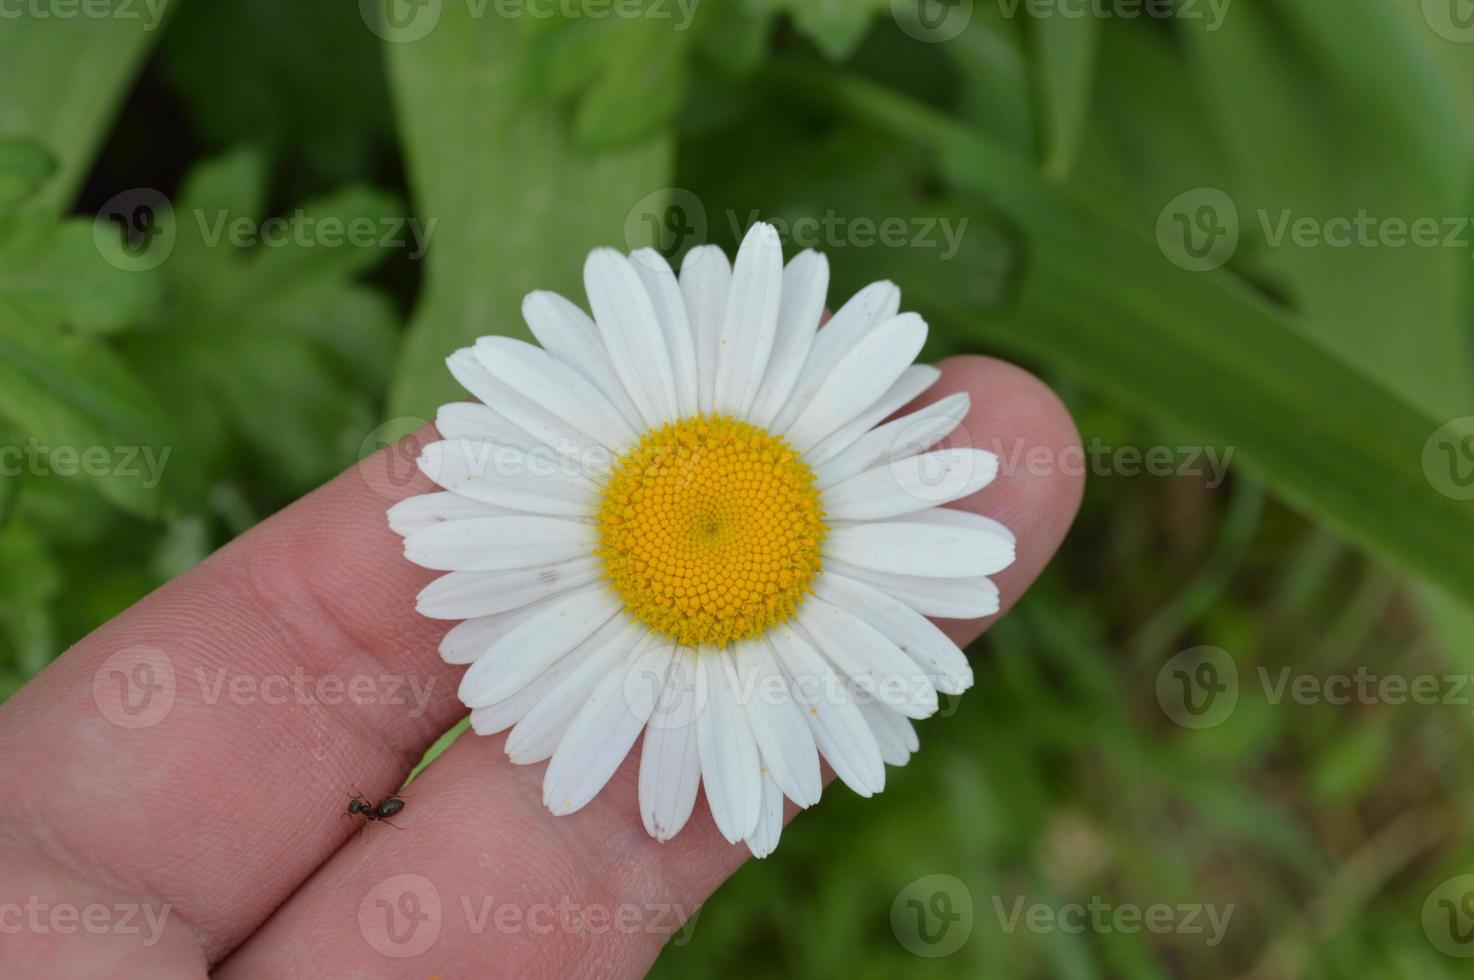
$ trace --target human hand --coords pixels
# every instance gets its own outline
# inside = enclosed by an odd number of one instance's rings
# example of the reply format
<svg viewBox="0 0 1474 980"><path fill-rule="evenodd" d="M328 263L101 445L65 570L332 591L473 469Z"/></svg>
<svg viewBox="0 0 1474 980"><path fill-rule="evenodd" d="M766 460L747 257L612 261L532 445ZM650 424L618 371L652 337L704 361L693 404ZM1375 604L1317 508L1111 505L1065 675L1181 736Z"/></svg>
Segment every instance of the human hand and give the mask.
<svg viewBox="0 0 1474 980"><path fill-rule="evenodd" d="M397 831L372 825L364 841L353 840L359 820L339 819L351 791L377 800L392 793L434 740L466 712L454 694L461 667L444 665L434 652L447 625L418 615L414 596L436 574L408 563L383 514L394 500L435 489L426 477L393 478L390 459L435 438L427 429L406 446L378 454L255 528L85 638L0 707L0 741L10 758L0 777L7 815L0 827L0 969L8 976L343 975L640 975L679 926L749 856L746 846L728 844L700 812L682 834L662 845L645 834L636 807L637 752L592 803L571 817L552 817L541 803L542 766L513 766L501 750L504 736L460 738L414 781ZM966 389L973 407L951 441L1042 448L1056 457L1079 439L1058 398L1031 375L997 360L966 356L943 363L944 375L921 404ZM1018 560L996 578L1005 612L1053 555L1075 514L1082 488L1077 474L1010 471L1006 457L995 483L955 507L982 511L1017 532ZM976 621L940 624L961 645L981 632ZM292 694L293 677L316 685L311 699Z"/></svg>

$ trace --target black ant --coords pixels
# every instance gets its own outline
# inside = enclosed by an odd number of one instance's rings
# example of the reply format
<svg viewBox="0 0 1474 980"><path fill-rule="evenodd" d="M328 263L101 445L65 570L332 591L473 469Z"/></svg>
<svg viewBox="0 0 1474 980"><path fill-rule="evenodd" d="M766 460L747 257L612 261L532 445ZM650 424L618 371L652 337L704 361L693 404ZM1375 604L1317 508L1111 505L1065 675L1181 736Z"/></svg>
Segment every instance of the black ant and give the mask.
<svg viewBox="0 0 1474 980"><path fill-rule="evenodd" d="M381 821L396 829L400 829L388 819L398 814L406 806L405 801L396 795L388 796L375 805L360 793L355 791L342 817L363 815L368 822Z"/></svg>

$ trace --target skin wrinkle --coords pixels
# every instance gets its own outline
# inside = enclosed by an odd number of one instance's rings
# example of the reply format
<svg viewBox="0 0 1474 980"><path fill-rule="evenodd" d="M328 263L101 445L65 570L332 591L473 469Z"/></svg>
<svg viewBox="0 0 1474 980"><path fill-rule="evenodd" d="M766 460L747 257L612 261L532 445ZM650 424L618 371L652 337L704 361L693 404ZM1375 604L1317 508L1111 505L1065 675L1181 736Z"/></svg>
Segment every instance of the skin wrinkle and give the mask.
<svg viewBox="0 0 1474 980"><path fill-rule="evenodd" d="M433 575L404 561L383 516L393 498L372 489L372 474L350 472L275 516L78 644L0 708L0 736L13 764L0 770L0 795L33 803L23 821L71 842L70 852L88 877L163 896L222 975L359 974L389 967L408 973L460 974L564 963L570 972L635 973L647 968L666 938L642 933L587 937L466 932L456 897L486 894L515 903L556 902L560 890L580 901L668 901L693 910L748 854L720 839L703 803L678 837L663 845L646 838L636 808L638 751L588 807L573 816L552 818L540 805L541 764L520 772L503 757L501 738L462 737L412 784L402 832L371 826L360 844L341 812L347 784L378 798L400 785L413 752L393 754L362 729L392 729L408 747L431 738L463 713L453 698L434 698L418 731L405 706L309 713L254 705L200 705L192 676L185 676L169 719L149 730L108 732L104 749L82 735L77 719L99 717L91 692L92 678L108 655L133 642L166 648L183 676L197 664L232 663L244 672L281 663L327 672L370 655L388 671L426 673L452 693L463 668L443 665L434 651L447 626L418 616L413 597ZM975 405L964 425L977 436L1023 437L1052 449L1079 442L1067 415L1040 382L1001 362L967 357L948 362L938 391L971 390ZM1008 473L979 495L976 508L1024 532L1040 514L1034 536L1020 536L1020 562L997 578L1006 609L1058 545L1079 498L1077 479ZM375 882L401 871L423 874L447 899L445 928L423 958L388 961L364 943L357 904ZM285 613L304 649L280 650L282 625L229 590L225 565L262 559L287 551L325 606L316 612L300 600ZM145 973L199 973L197 948L185 956L161 945ZM973 622L947 632L964 641L983 625ZM160 759L176 760L162 780ZM396 487L404 497L429 487ZM47 936L21 937L41 948Z"/></svg>

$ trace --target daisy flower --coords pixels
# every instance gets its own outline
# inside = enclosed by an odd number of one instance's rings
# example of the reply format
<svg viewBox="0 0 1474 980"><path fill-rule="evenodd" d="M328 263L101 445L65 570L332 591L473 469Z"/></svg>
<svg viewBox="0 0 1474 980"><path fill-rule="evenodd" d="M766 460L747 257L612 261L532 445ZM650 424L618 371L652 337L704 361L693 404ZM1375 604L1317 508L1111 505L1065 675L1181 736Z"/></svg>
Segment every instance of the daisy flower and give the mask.
<svg viewBox="0 0 1474 980"><path fill-rule="evenodd" d="M458 621L439 648L446 662L469 665L458 688L478 735L510 730L504 746L514 764L547 762L543 801L555 815L576 812L599 792L639 742L638 803L648 834L665 841L686 825L701 787L719 832L764 857L779 840L784 796L805 808L821 797L820 759L853 791L867 797L883 789L886 764L903 765L919 744L911 722L936 712L939 693L961 694L973 681L965 655L926 617L977 618L997 612L999 593L988 577L1014 560L1014 536L997 521L943 506L987 486L997 472L996 456L973 448L937 448L969 411L967 394L954 394L906 416L886 421L938 380L937 368L914 364L928 331L919 315L899 312L900 292L891 282L874 282L842 306L821 330L829 268L823 255L805 250L784 265L777 231L759 223L746 234L733 264L713 245L690 250L677 275L655 250L591 252L583 272L592 316L559 295L535 291L524 300L523 315L540 346L494 335L448 358L451 373L479 402L452 403L437 412L440 441L425 446L418 465L443 490L401 501L388 514L411 562L446 573L420 592L417 609L428 617Z"/></svg>

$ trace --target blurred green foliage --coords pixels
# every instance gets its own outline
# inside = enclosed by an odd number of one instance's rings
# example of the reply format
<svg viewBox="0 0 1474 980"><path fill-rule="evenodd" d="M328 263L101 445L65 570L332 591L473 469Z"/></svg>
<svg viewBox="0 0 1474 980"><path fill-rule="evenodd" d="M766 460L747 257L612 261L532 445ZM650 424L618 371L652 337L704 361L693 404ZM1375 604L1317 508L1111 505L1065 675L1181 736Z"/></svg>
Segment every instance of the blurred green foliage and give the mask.
<svg viewBox="0 0 1474 980"><path fill-rule="evenodd" d="M688 943L666 949L656 974L1047 977L1427 977L1460 975L1425 927L1424 900L1473 859L1469 706L1299 703L1274 696L1281 675L1457 676L1474 670L1474 510L1426 467L1440 425L1469 412L1474 48L1453 7L1417 0L1178 1L1175 16L1124 16L1136 3L650 1L642 16L499 16L484 4L431 4L435 22L365 19L375 4L170 3L166 16L8 19L0 31L0 445L15 450L0 481L0 697L89 630L454 395L440 359L477 334L522 332L517 302L533 287L579 295L581 257L592 245L656 245L673 257L701 240L731 246L757 217L831 256L835 301L874 278L893 278L933 325L929 355L978 350L1018 357L1061 388L1097 457L1080 523L1040 586L976 649L977 687L920 730L924 750L872 801L832 788L823 807L793 823L776 858L748 865L702 911ZM1007 913L1020 896L1030 903L1233 906L1221 943L1187 932L1010 928ZM1198 644L1228 650L1241 682L1236 709L1201 731L1172 723L1156 692L1168 658ZM945 959L919 956L903 942L908 884L950 874L973 907L967 942ZM1467 223L1459 247L1285 241L1276 230L1304 218L1321 229L1358 218ZM1183 446L1234 452L1232 478L1134 475L1120 451ZM1213 255L1190 247L1227 222L1237 245Z"/></svg>

